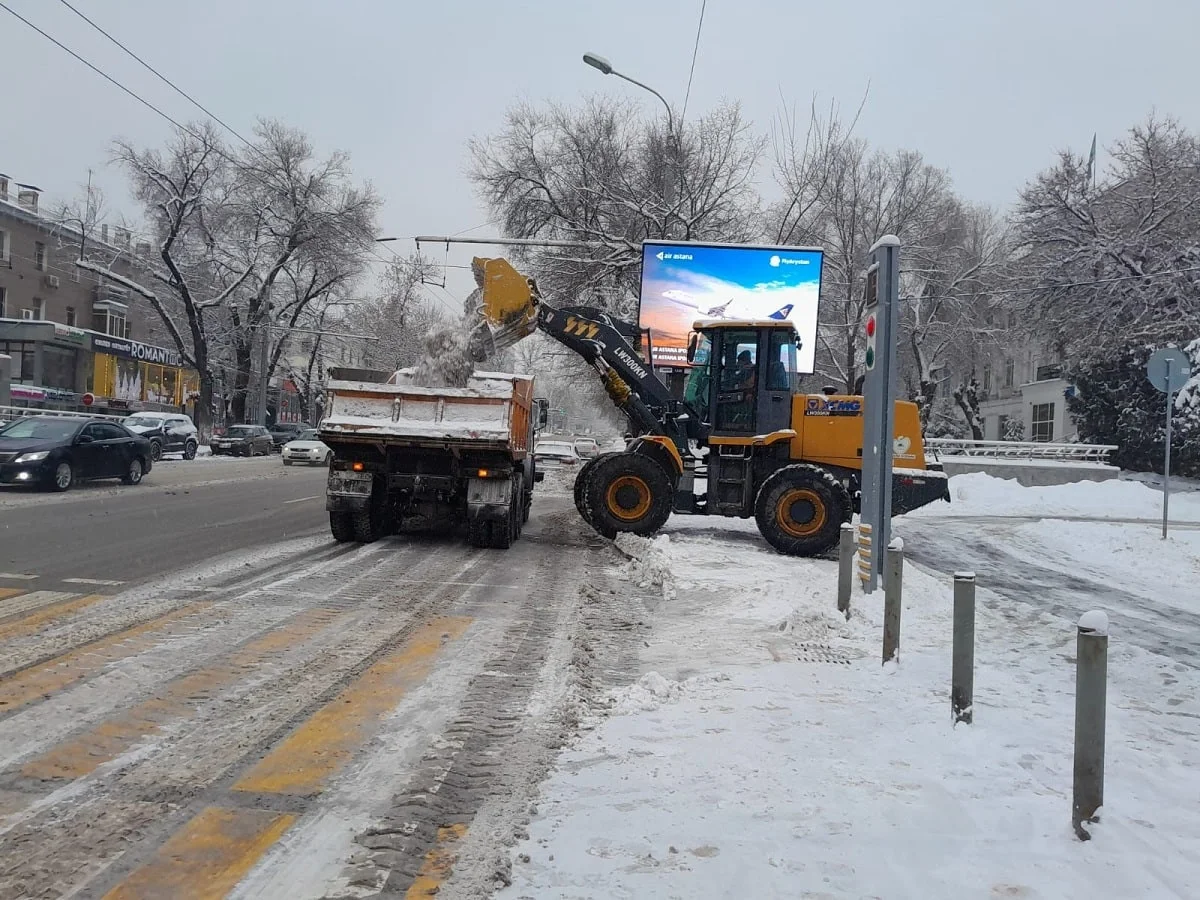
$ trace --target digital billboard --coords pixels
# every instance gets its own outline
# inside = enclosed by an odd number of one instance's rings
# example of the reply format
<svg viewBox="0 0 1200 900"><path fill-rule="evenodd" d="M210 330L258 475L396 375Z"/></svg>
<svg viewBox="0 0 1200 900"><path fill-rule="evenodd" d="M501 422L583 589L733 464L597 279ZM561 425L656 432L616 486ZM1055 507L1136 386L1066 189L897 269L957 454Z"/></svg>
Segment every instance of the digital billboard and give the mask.
<svg viewBox="0 0 1200 900"><path fill-rule="evenodd" d="M654 365L685 366L688 336L696 319L775 319L792 321L800 338L798 365L802 374L814 371L817 318L823 255L820 249L650 241L643 243L639 319L639 327L651 331Z"/></svg>

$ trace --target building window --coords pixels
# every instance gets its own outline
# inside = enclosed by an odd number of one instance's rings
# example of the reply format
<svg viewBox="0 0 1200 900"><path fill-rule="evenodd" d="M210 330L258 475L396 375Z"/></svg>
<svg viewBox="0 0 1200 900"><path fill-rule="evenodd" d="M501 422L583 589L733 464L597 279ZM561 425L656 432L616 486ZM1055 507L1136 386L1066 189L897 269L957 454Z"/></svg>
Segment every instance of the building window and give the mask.
<svg viewBox="0 0 1200 900"><path fill-rule="evenodd" d="M0 341L0 354L5 354L12 357L11 375L13 382L26 383L32 383L34 379L35 351L35 344L31 342L8 342Z"/></svg>
<svg viewBox="0 0 1200 900"><path fill-rule="evenodd" d="M3 287L0 287L0 319L7 317L7 289Z"/></svg>
<svg viewBox="0 0 1200 900"><path fill-rule="evenodd" d="M1017 324L1017 318L1015 312L1010 311L1007 318L1008 328L1015 328Z"/></svg>
<svg viewBox="0 0 1200 900"><path fill-rule="evenodd" d="M992 388L992 370L990 365L985 365L983 368L982 381L982 387L985 395L989 394Z"/></svg>
<svg viewBox="0 0 1200 900"><path fill-rule="evenodd" d="M35 268L40 271L46 271L47 265L47 251L44 243L38 242L35 245Z"/></svg>
<svg viewBox="0 0 1200 900"><path fill-rule="evenodd" d="M1057 364L1049 364L1036 366L1035 381L1041 381L1055 379L1061 377L1062 371L1062 366Z"/></svg>
<svg viewBox="0 0 1200 900"><path fill-rule="evenodd" d="M76 387L76 372L77 354L75 350L57 347L50 344L43 344L43 369L42 386L74 391Z"/></svg>
<svg viewBox="0 0 1200 900"><path fill-rule="evenodd" d="M45 320L45 303L43 299L34 297L34 318L41 320Z"/></svg>
<svg viewBox="0 0 1200 900"><path fill-rule="evenodd" d="M11 266L10 257L10 239L8 231L0 229L0 264L8 266Z"/></svg>
<svg viewBox="0 0 1200 900"><path fill-rule="evenodd" d="M65 324L72 327L77 325L76 311L73 306L66 307L66 312L65 316L66 320Z"/></svg>
<svg viewBox="0 0 1200 900"><path fill-rule="evenodd" d="M1055 403L1046 403L1044 404L1036 404L1032 405L1031 429L1031 440L1039 442L1049 442L1053 440Z"/></svg>
<svg viewBox="0 0 1200 900"><path fill-rule="evenodd" d="M1005 360L1004 386L1007 388L1011 388L1014 384L1015 368L1014 361L1010 358Z"/></svg>

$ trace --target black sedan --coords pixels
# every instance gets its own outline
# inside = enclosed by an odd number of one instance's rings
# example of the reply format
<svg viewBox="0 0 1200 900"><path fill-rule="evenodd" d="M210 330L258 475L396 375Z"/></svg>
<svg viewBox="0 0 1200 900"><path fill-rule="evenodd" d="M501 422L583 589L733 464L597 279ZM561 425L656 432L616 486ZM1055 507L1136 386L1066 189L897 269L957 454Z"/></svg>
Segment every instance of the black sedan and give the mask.
<svg viewBox="0 0 1200 900"><path fill-rule="evenodd" d="M116 422L80 417L37 416L17 419L0 429L0 484L26 484L57 491L65 491L78 481L119 477L126 484L139 484L152 465L151 441L134 434Z"/></svg>

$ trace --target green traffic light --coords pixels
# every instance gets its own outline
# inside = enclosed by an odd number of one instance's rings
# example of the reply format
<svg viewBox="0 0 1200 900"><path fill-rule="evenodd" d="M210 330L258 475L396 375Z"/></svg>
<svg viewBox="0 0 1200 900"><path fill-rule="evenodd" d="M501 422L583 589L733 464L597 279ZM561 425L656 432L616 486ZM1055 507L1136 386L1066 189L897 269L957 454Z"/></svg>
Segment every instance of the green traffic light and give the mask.
<svg viewBox="0 0 1200 900"><path fill-rule="evenodd" d="M865 358L867 369L873 369L875 358L874 348L867 347Z"/></svg>

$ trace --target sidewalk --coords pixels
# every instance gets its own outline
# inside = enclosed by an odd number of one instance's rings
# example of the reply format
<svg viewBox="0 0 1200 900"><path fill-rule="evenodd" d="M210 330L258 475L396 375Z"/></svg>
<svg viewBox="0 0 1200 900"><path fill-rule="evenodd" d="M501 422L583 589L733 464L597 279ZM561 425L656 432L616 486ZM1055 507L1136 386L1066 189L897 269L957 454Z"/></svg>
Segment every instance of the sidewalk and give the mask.
<svg viewBox="0 0 1200 900"><path fill-rule="evenodd" d="M654 541L622 539L634 578L662 582L664 599L646 618L654 627L643 653L641 678L565 752L544 787L527 839L513 848L512 884L498 898L765 898L769 897L990 898L1200 897L1200 822L1195 798L1200 795L1200 672L1128 645L1114 622L1108 700L1107 807L1090 843L1080 843L1070 830L1075 624L981 592L977 623L975 725L951 727L949 703L950 585L907 566L900 663L880 665L882 594L855 593L850 623L835 613L836 564L789 559L769 551L751 522L677 519Z"/></svg>

